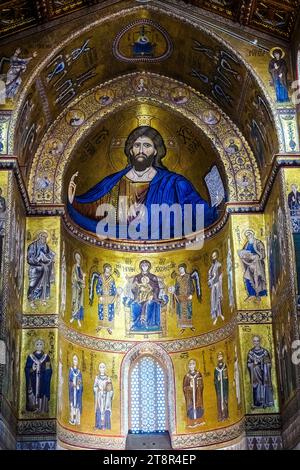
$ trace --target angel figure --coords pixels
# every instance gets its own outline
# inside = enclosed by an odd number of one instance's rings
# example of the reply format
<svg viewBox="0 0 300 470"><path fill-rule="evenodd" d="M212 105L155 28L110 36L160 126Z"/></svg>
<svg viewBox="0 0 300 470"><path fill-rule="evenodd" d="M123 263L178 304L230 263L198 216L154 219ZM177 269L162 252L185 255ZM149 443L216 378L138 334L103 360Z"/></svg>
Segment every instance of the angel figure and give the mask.
<svg viewBox="0 0 300 470"><path fill-rule="evenodd" d="M198 301L201 302L202 293L201 292L200 277L198 271L194 270L191 274L187 272L187 265L183 263L178 266L178 274L175 272L172 273L172 277L175 281L175 285L170 287L169 290L173 297L173 305L176 304L176 311L178 323L178 328L182 329L179 333L183 334L186 329L190 328L191 331L196 331L193 325L192 308L192 303L193 295L196 293Z"/></svg>
<svg viewBox="0 0 300 470"><path fill-rule="evenodd" d="M116 305L123 290L117 288L113 274L113 269L111 265L106 262L103 267L103 273L95 272L94 271L90 279L89 297L90 305L93 305L95 286L98 299L98 318L99 320L97 330L98 332L104 327L110 335L113 332L115 315Z"/></svg>

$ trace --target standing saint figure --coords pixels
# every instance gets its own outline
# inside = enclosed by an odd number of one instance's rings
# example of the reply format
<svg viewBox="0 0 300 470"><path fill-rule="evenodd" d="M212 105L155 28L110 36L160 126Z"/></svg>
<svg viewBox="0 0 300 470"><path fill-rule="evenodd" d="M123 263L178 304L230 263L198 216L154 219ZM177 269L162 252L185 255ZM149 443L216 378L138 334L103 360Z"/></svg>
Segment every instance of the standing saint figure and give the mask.
<svg viewBox="0 0 300 470"><path fill-rule="evenodd" d="M7 207L6 206L6 200L4 196L3 195L2 188L0 188L0 236L3 237L4 235L5 229L6 211Z"/></svg>
<svg viewBox="0 0 300 470"><path fill-rule="evenodd" d="M61 260L61 300L60 309L62 317L64 317L66 308L66 304L67 286L67 269L66 260L65 247L65 243L63 243L62 255Z"/></svg>
<svg viewBox="0 0 300 470"><path fill-rule="evenodd" d="M80 425L80 420L82 412L82 403L83 385L83 381L82 374L78 366L79 361L77 355L73 355L73 364L69 371L69 392L70 414L70 418L69 422L73 425Z"/></svg>
<svg viewBox="0 0 300 470"><path fill-rule="evenodd" d="M35 240L28 246L27 253L27 262L29 265L28 277L29 275L29 285L27 295L29 301L32 308L36 308L36 301L41 300L42 304L46 305L50 297L51 284L54 284L54 264L55 254L49 247L47 243L48 233L42 230L38 235L36 240Z"/></svg>
<svg viewBox="0 0 300 470"><path fill-rule="evenodd" d="M57 402L58 414L61 416L63 409L63 387L64 381L63 370L63 366L62 351L60 347L59 352L58 371L58 387Z"/></svg>
<svg viewBox="0 0 300 470"><path fill-rule="evenodd" d="M298 190L298 185L292 183L291 187L291 191L288 196L288 204L290 211L290 215L293 217L298 216L299 218L300 212L300 193Z"/></svg>
<svg viewBox="0 0 300 470"><path fill-rule="evenodd" d="M287 64L284 58L284 51L280 48L275 48L271 53L272 58L269 63L269 71L271 75L272 79L272 83L275 89L277 102L285 102L289 101L288 88L288 77L287 79L288 71Z"/></svg>
<svg viewBox="0 0 300 470"><path fill-rule="evenodd" d="M114 326L115 314L115 309L116 303L119 299L119 295L121 291L117 289L114 277L112 276L113 269L111 265L106 262L103 266L103 274L96 272L93 273L90 280L90 286L89 297L90 305L93 305L95 285L98 298L98 323L97 332L104 328L107 330L109 334L112 334Z"/></svg>
<svg viewBox="0 0 300 470"><path fill-rule="evenodd" d="M183 383L183 392L185 397L186 405L187 427L196 427L205 424L202 418L204 413L203 400L203 391L204 387L202 374L196 370L196 360L191 359L188 364L188 373L184 376Z"/></svg>
<svg viewBox="0 0 300 470"><path fill-rule="evenodd" d="M70 321L71 323L76 319L78 323L78 326L81 327L81 322L84 317L84 294L85 282L86 274L82 272L81 261L81 256L77 251L74 255L75 261L72 271L72 312Z"/></svg>
<svg viewBox="0 0 300 470"><path fill-rule="evenodd" d="M250 299L254 297L256 300L260 301L262 296L267 296L267 289L266 276L265 261L266 253L264 243L255 237L255 232L249 229L244 232L247 240L242 250L237 251L244 268L244 280L245 286L248 296L246 300Z"/></svg>
<svg viewBox="0 0 300 470"><path fill-rule="evenodd" d="M50 387L52 372L51 362L48 354L44 353L45 342L41 339L35 340L35 351L27 357L25 368L26 388L26 411L42 413L48 413L50 396Z"/></svg>
<svg viewBox="0 0 300 470"><path fill-rule="evenodd" d="M212 264L209 270L208 275L208 285L211 290L211 314L214 326L216 324L219 317L224 321L224 317L222 311L222 306L223 294L222 283L223 277L222 270L222 266L218 259L219 255L217 251L214 251L211 256Z"/></svg>
<svg viewBox="0 0 300 470"><path fill-rule="evenodd" d="M271 357L269 351L261 346L261 340L260 336L253 336L253 348L248 353L247 363L250 376L252 391L252 408L260 408L273 407L274 405L273 390L271 374Z"/></svg>
<svg viewBox="0 0 300 470"><path fill-rule="evenodd" d="M1 268L3 255L2 257L3 249L3 247L5 231L6 211L6 200L4 196L3 198L2 192L2 188L0 188L0 270Z"/></svg>
<svg viewBox="0 0 300 470"><path fill-rule="evenodd" d="M239 410L241 407L241 393L240 376L240 372L239 361L238 356L237 347L235 344L235 346L234 353L235 351L234 358L234 379L233 384L235 388L236 392L236 396L238 408Z"/></svg>
<svg viewBox="0 0 300 470"><path fill-rule="evenodd" d="M169 291L173 296L173 301L176 305L177 321L178 328L181 328L180 334L184 333L185 329L190 328L191 331L196 331L193 325L192 310L192 300L196 289L198 301L201 302L201 290L199 273L196 269L191 274L187 272L187 265L183 263L178 266L178 276L176 272L172 273L172 278L175 279L175 286L170 286Z"/></svg>
<svg viewBox="0 0 300 470"><path fill-rule="evenodd" d="M229 305L231 308L231 310L233 310L235 305L234 294L234 290L233 269L233 261L230 238L228 238L228 242L227 263L227 271L228 287Z"/></svg>
<svg viewBox="0 0 300 470"><path fill-rule="evenodd" d="M214 383L216 392L217 400L218 417L218 421L223 421L229 418L228 405L228 390L229 392L228 383L228 371L227 366L224 361L224 357L222 352L218 352L217 359L218 363L215 369L214 374Z"/></svg>
<svg viewBox="0 0 300 470"><path fill-rule="evenodd" d="M111 378L107 376L106 369L106 365L103 363L99 363L99 374L96 376L94 384L95 410L95 425L96 429L106 430L110 430L111 428L112 401L114 394L113 386Z"/></svg>

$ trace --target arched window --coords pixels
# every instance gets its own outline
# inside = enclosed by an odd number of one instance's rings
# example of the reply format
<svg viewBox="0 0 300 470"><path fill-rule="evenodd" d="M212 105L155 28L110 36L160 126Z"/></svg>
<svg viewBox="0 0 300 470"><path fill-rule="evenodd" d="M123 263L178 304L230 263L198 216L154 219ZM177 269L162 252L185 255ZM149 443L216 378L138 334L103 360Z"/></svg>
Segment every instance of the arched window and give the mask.
<svg viewBox="0 0 300 470"><path fill-rule="evenodd" d="M150 356L143 356L133 364L130 371L129 386L130 384L129 407L129 429L131 433L146 433L165 432L167 428L166 376L164 369L156 359Z"/></svg>

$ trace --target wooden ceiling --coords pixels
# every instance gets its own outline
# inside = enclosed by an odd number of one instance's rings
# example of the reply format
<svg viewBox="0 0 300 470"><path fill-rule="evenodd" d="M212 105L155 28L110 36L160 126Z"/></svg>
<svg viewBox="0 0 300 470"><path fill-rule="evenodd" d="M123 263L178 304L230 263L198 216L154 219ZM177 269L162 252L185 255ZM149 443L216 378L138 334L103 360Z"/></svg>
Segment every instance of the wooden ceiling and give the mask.
<svg viewBox="0 0 300 470"><path fill-rule="evenodd" d="M294 31L297 19L300 9L300 0L183 0L184 2L214 13L244 26L250 27L272 35L281 39L290 40ZM0 37L7 36L34 26L38 26L85 8L95 5L103 3L104 0L0 0Z"/></svg>

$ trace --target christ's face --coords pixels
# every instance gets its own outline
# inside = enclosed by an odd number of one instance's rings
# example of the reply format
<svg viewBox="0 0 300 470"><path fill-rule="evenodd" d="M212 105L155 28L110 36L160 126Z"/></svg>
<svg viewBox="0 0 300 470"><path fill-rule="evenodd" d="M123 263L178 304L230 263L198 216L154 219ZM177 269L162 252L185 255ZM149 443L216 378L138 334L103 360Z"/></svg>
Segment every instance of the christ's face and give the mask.
<svg viewBox="0 0 300 470"><path fill-rule="evenodd" d="M137 171L142 171L152 166L153 160L157 153L154 143L151 138L144 136L140 136L134 143L130 152L131 158L131 162L134 167Z"/></svg>

